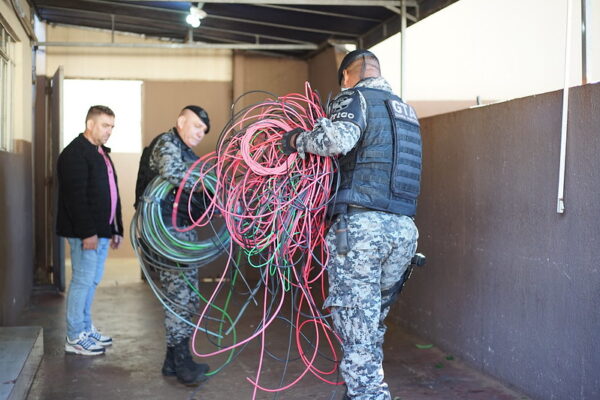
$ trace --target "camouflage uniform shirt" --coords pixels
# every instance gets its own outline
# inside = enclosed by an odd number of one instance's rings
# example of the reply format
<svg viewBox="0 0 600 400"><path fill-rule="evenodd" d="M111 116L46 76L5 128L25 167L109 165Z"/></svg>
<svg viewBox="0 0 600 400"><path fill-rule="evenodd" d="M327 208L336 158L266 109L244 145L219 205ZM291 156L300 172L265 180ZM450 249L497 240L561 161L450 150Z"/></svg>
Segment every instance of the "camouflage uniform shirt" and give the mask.
<svg viewBox="0 0 600 400"><path fill-rule="evenodd" d="M172 347L176 345L192 335L195 328L193 323L195 314L199 306L199 300L193 289L185 281L197 286L198 278L198 269L177 270L173 262L155 253L154 255L162 264L173 265L173 270L158 269L160 281L166 296L170 299L169 303L174 312L165 309L165 326L167 346ZM170 131L163 133L154 146L150 159L150 168L158 173L165 180L178 187L185 176L188 169L199 157L182 141L174 127ZM170 226L172 220L166 216L172 211L172 206L167 212L163 212L163 217L171 235L185 241L197 241L197 235L195 231L179 232ZM192 173L188 178L184 186L184 190L190 190L199 177L199 173Z"/></svg>
<svg viewBox="0 0 600 400"><path fill-rule="evenodd" d="M323 156L345 155L354 148L360 137L361 131L358 125L354 123L346 121L339 121L333 122L328 118L321 118L316 123L314 129L310 132L301 133L296 140L297 152L302 159L306 152ZM392 91L391 87L387 81L381 77L376 78L368 78L359 82L355 87L363 87L383 90L390 92ZM366 118L367 110L367 102L359 91L360 97L360 107L363 114L363 118ZM343 90L338 96L332 100L333 104L344 94Z"/></svg>
<svg viewBox="0 0 600 400"><path fill-rule="evenodd" d="M153 149L150 159L150 168L155 171L164 179L165 179L175 186L178 187L185 176L187 170L198 158L191 148L186 145L181 139L178 134L176 128L172 128L171 130L161 135ZM199 178L198 172L194 172L185 183L185 190L191 191L193 185Z"/></svg>

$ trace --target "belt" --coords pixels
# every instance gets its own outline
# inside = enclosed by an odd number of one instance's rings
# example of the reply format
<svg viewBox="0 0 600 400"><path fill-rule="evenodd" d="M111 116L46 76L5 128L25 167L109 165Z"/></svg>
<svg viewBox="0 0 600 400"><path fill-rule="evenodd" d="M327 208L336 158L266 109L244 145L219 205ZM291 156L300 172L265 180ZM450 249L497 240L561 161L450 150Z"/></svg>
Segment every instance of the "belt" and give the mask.
<svg viewBox="0 0 600 400"><path fill-rule="evenodd" d="M349 205L346 214L349 216L366 212L377 211L372 209L371 209L360 206Z"/></svg>

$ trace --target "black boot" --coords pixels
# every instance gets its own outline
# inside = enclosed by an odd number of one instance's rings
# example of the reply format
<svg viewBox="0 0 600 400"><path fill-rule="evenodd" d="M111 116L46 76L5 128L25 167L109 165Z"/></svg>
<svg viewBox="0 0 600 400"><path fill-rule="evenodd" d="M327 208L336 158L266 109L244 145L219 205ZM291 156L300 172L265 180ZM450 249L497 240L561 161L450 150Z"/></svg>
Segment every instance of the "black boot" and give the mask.
<svg viewBox="0 0 600 400"><path fill-rule="evenodd" d="M207 379L206 372L210 371L208 364L198 364L193 359L188 346L189 342L189 338L187 338L174 347L174 362L176 375L179 381L187 385L195 385L200 383Z"/></svg>
<svg viewBox="0 0 600 400"><path fill-rule="evenodd" d="M164 362L162 368L162 374L165 376L175 376L176 374L174 358L174 346L168 346Z"/></svg>

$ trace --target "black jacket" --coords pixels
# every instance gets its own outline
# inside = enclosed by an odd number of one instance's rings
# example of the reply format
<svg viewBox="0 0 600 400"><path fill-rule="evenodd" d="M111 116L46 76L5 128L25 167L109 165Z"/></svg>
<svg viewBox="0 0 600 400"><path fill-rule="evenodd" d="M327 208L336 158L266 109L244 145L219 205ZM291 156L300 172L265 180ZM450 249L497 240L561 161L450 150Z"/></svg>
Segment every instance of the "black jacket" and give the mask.
<svg viewBox="0 0 600 400"><path fill-rule="evenodd" d="M58 186L58 193L57 234L64 237L85 238L95 235L99 237L110 238L113 234L123 235L120 198L118 197L115 218L113 224L109 224L111 208L110 191L107 168L103 156L98 152L98 148L80 134L59 155L57 166ZM104 153L109 157L110 149L103 146ZM115 174L115 182L117 182L116 170L113 163L113 170Z"/></svg>

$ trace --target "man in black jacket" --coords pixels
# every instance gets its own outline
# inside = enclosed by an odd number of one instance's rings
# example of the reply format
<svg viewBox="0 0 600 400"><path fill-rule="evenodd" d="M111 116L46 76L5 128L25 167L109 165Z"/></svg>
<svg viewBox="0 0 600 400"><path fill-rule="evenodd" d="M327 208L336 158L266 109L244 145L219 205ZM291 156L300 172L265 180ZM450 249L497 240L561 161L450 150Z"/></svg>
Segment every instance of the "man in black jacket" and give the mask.
<svg viewBox="0 0 600 400"><path fill-rule="evenodd" d="M112 338L102 334L95 328L91 316L91 308L95 291L103 275L108 246L114 249L119 247L123 234L121 208L114 166L109 156L110 149L104 146L111 134L114 126L114 113L110 108L97 105L90 108L86 117L86 129L61 152L58 159L57 170L59 190L58 201L57 234L66 238L70 245L72 268L72 277L67 297L67 334L65 348L66 353L86 355L99 355L104 353L105 347L112 344Z"/></svg>

